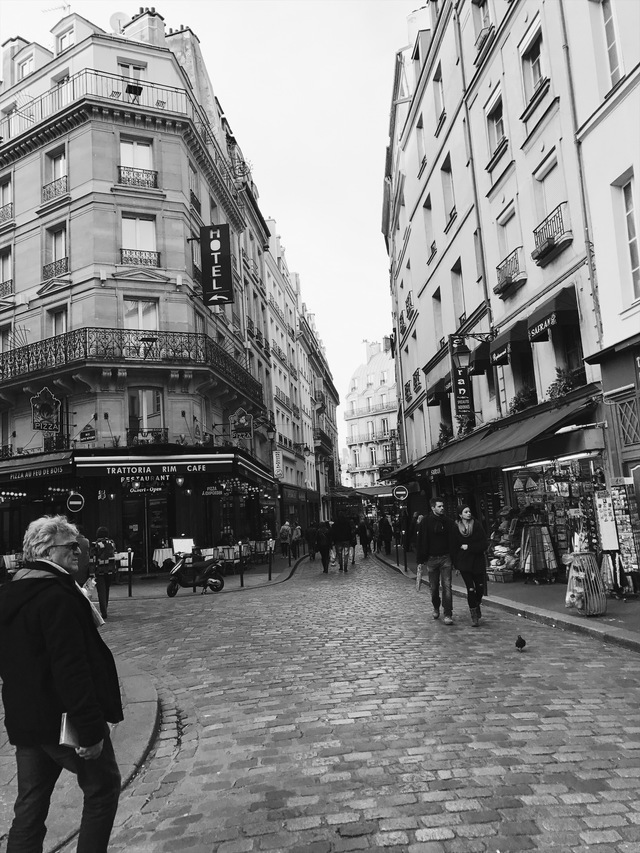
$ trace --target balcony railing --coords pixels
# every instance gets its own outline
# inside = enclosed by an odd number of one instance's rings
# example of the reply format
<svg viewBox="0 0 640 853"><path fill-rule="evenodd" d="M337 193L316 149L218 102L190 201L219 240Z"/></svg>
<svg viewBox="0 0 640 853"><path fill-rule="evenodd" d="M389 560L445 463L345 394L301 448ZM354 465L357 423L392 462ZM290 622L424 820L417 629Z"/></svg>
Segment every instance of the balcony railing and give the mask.
<svg viewBox="0 0 640 853"><path fill-rule="evenodd" d="M282 361L284 365L288 366L287 358L286 353L282 350L278 344L274 342L271 347L274 354Z"/></svg>
<svg viewBox="0 0 640 853"><path fill-rule="evenodd" d="M0 121L0 136L3 146L25 133L33 132L38 125L62 111L67 111L76 101L91 100L107 105L124 102L123 91L126 83L121 76L86 69L68 78L63 88L56 85L40 96L30 101L27 106L11 113ZM181 115L193 121L197 133L205 144L228 190L233 197L237 197L235 178L229 166L228 159L216 139L205 113L188 90L156 84L145 80L135 104L128 104L128 109L151 109L156 115L160 110L163 114L172 113Z"/></svg>
<svg viewBox="0 0 640 853"><path fill-rule="evenodd" d="M394 398L388 402L384 403L373 404L369 407L362 407L346 411L343 416L347 418L359 416L370 413L382 411L395 411L397 408L397 400Z"/></svg>
<svg viewBox="0 0 640 853"><path fill-rule="evenodd" d="M0 458L5 459L13 457L14 451L13 444L9 444L0 446Z"/></svg>
<svg viewBox="0 0 640 853"><path fill-rule="evenodd" d="M197 212L199 215L201 212L201 204L200 200L197 196L193 190L190 190L190 204Z"/></svg>
<svg viewBox="0 0 640 853"><path fill-rule="evenodd" d="M124 185L148 188L157 188L158 184L158 171L143 169L126 166L119 166L119 183Z"/></svg>
<svg viewBox="0 0 640 853"><path fill-rule="evenodd" d="M271 294L269 297L269 303L272 308L277 315L286 326L286 321L284 312L280 306L277 303Z"/></svg>
<svg viewBox="0 0 640 853"><path fill-rule="evenodd" d="M315 428L313 431L314 446L320 446L324 451L331 452L333 448L333 442L326 432L319 428Z"/></svg>
<svg viewBox="0 0 640 853"><path fill-rule="evenodd" d="M126 436L127 446L133 446L143 444L168 444L168 428L133 428L126 431Z"/></svg>
<svg viewBox="0 0 640 853"><path fill-rule="evenodd" d="M0 353L0 384L36 373L48 374L57 369L90 363L115 365L133 361L148 365L156 364L189 368L199 365L212 368L233 386L255 402L262 404L263 394L261 384L252 376L243 362L205 334L101 328L87 328L73 331Z"/></svg>
<svg viewBox="0 0 640 853"><path fill-rule="evenodd" d="M275 395L276 399L277 399L288 407L292 405L289 396L284 393L279 387L275 387Z"/></svg>
<svg viewBox="0 0 640 853"><path fill-rule="evenodd" d="M493 289L496 294L504 298L504 294L509 290L513 292L515 284L524 284L527 278L523 255L523 251L522 247L517 247L496 267L497 279L497 284Z"/></svg>
<svg viewBox="0 0 640 853"><path fill-rule="evenodd" d="M160 253L155 251L121 248L121 263L124 264L156 267L160 267Z"/></svg>
<svg viewBox="0 0 640 853"><path fill-rule="evenodd" d="M563 202L539 225L534 230L534 239L537 250L547 241L557 237L564 233L564 218L563 214L566 203Z"/></svg>
<svg viewBox="0 0 640 853"><path fill-rule="evenodd" d="M0 225L10 221L14 218L14 206L12 202L0 207Z"/></svg>
<svg viewBox="0 0 640 853"><path fill-rule="evenodd" d="M535 250L531 254L532 259L540 266L544 266L560 253L572 241L573 236L570 230L568 219L567 203L562 201L547 218L534 229Z"/></svg>
<svg viewBox="0 0 640 853"><path fill-rule="evenodd" d="M13 279L9 279L0 283L0 299L6 298L14 293Z"/></svg>
<svg viewBox="0 0 640 853"><path fill-rule="evenodd" d="M45 435L43 441L43 448L44 452L49 452L69 450L71 446L70 435L68 434L55 433L51 435Z"/></svg>
<svg viewBox="0 0 640 853"><path fill-rule="evenodd" d="M42 187L42 201L44 202L49 201L57 197L64 195L68 192L68 177L65 175L47 184Z"/></svg>
<svg viewBox="0 0 640 853"><path fill-rule="evenodd" d="M44 265L42 269L42 280L47 280L67 273L69 269L69 265L68 258L65 257Z"/></svg>

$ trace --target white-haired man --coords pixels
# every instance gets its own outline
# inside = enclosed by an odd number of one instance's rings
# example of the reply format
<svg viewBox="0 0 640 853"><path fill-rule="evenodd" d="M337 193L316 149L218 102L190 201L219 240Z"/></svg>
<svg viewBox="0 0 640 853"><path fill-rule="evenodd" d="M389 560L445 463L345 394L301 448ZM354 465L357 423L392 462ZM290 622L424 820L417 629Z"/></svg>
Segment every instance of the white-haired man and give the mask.
<svg viewBox="0 0 640 853"><path fill-rule="evenodd" d="M6 853L41 853L46 832L46 820L52 793L63 768L75 774L84 796L82 816L77 848L78 853L106 853L120 795L120 774L111 742L108 723L116 723L123 719L119 682L113 656L97 630L99 616L73 579L78 570L78 529L63 516L45 516L32 522L25 533L23 549L26 566L0 589L0 674L7 732L16 752L18 791ZM66 713L77 734L78 747L59 745L62 713Z"/></svg>

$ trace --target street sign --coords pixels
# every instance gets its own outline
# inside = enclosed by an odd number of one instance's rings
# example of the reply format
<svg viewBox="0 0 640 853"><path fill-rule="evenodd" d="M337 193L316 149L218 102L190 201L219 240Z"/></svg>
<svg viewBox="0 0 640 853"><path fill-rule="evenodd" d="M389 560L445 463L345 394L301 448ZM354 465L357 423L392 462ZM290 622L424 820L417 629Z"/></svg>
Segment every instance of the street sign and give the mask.
<svg viewBox="0 0 640 853"><path fill-rule="evenodd" d="M396 485L393 490L393 495L396 500L401 501L405 501L408 497L409 492L406 486L400 485Z"/></svg>
<svg viewBox="0 0 640 853"><path fill-rule="evenodd" d="M78 512L82 510L84 506L84 498L81 494L77 493L73 493L68 496L66 504L67 508L71 512Z"/></svg>

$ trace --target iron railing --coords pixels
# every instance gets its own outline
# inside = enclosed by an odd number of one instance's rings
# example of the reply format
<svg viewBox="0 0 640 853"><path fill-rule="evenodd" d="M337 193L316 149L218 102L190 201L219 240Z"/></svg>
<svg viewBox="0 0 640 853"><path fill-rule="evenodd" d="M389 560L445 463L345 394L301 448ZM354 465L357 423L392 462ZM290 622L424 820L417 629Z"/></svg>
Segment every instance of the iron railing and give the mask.
<svg viewBox="0 0 640 853"><path fill-rule="evenodd" d="M498 285L508 284L522 271L521 254L522 247L519 247L514 250L496 267L497 275Z"/></svg>
<svg viewBox="0 0 640 853"><path fill-rule="evenodd" d="M71 439L69 434L57 433L45 435L43 441L43 448L44 452L49 452L69 450L71 446Z"/></svg>
<svg viewBox="0 0 640 853"><path fill-rule="evenodd" d="M126 436L127 446L133 446L143 444L168 444L168 428L131 428L126 430Z"/></svg>
<svg viewBox="0 0 640 853"><path fill-rule="evenodd" d="M47 184L42 187L42 201L45 202L65 194L68 192L68 177L65 175Z"/></svg>
<svg viewBox="0 0 640 853"><path fill-rule="evenodd" d="M124 185L151 188L157 188L158 184L158 171L143 169L126 166L118 166L119 174L119 184Z"/></svg>
<svg viewBox="0 0 640 853"><path fill-rule="evenodd" d="M9 279L0 283L0 299L5 298L10 295L14 293L13 279Z"/></svg>
<svg viewBox="0 0 640 853"><path fill-rule="evenodd" d="M12 202L0 207L0 224L10 221L14 218L14 206Z"/></svg>
<svg viewBox="0 0 640 853"><path fill-rule="evenodd" d="M565 224L566 212L565 210L567 203L562 201L552 212L547 218L534 229L534 239L537 250L547 241L553 242L558 237L565 233L566 229L566 222Z"/></svg>
<svg viewBox="0 0 640 853"><path fill-rule="evenodd" d="M42 269L42 277L43 281L68 273L69 269L69 260L65 257L44 265Z"/></svg>
<svg viewBox="0 0 640 853"><path fill-rule="evenodd" d="M228 352L218 343L203 333L196 333L115 329L109 328L87 328L72 331L0 353L0 384L38 372L48 372L64 367L87 363L119 364L130 361L171 366L185 366L201 365L214 369L232 385L255 402L262 403L262 386L248 371L245 357L240 358Z"/></svg>
<svg viewBox="0 0 640 853"><path fill-rule="evenodd" d="M125 264L158 267L160 266L160 253L155 251L142 250L125 248L121 248L121 263Z"/></svg>
<svg viewBox="0 0 640 853"><path fill-rule="evenodd" d="M397 401L395 397L390 402L374 404L368 407L362 407L347 411L343 414L345 418L349 418L375 412L384 411L395 411L397 408Z"/></svg>
<svg viewBox="0 0 640 853"><path fill-rule="evenodd" d="M201 204L200 200L194 191L191 188L190 193L190 204L200 215L201 211Z"/></svg>

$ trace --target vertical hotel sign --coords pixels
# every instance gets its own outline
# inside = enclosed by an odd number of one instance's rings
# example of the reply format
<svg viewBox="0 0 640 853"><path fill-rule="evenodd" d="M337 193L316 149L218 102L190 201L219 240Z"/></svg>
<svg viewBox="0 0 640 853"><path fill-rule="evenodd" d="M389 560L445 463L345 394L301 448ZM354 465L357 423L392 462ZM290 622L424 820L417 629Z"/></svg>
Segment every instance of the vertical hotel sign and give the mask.
<svg viewBox="0 0 640 853"><path fill-rule="evenodd" d="M474 409L473 404L471 380L466 367L454 367L452 372L453 380L453 386L456 415L465 418L474 420Z"/></svg>
<svg viewBox="0 0 640 853"><path fill-rule="evenodd" d="M206 305L210 306L230 303L234 302L230 237L229 224L204 226L200 230L200 241L202 264L202 278L203 300Z"/></svg>

